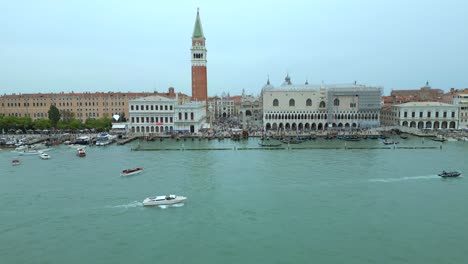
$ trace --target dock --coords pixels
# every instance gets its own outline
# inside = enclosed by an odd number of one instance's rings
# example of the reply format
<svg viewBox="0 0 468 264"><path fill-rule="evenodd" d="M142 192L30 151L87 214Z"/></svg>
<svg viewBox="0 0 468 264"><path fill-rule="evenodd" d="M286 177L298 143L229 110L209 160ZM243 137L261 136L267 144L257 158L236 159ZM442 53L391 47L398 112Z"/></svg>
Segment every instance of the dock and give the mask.
<svg viewBox="0 0 468 264"><path fill-rule="evenodd" d="M117 145L124 145L139 138L138 136L133 136L131 137L117 141Z"/></svg>

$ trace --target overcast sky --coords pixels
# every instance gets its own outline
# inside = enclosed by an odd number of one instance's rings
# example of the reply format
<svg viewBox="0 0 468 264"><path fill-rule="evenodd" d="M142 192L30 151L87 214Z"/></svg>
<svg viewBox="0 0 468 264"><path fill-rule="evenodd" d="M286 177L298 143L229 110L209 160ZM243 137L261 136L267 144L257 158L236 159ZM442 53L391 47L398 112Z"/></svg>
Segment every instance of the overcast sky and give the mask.
<svg viewBox="0 0 468 264"><path fill-rule="evenodd" d="M444 89L468 87L468 0L290 0L286 1L246 0L227 1L177 0L140 0L136 1L100 0L14 0L0 0L0 93L14 93L104 91L166 91L171 85L178 91L191 95L191 76L190 55L191 39L198 5L208 50L208 92L210 96L224 93L240 94L244 88L247 94L258 94L269 76L273 85L279 87L288 71L294 83L342 83L358 83L385 87L384 94L388 94L392 89L418 89L428 81L432 87Z"/></svg>

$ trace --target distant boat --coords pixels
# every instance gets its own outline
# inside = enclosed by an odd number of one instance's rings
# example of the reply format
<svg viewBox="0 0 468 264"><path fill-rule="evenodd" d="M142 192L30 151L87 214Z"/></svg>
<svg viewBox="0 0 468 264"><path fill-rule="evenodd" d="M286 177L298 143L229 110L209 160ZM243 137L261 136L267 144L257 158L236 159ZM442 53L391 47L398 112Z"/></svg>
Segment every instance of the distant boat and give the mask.
<svg viewBox="0 0 468 264"><path fill-rule="evenodd" d="M141 173L144 169L141 167L136 167L138 168L127 169L122 171L120 175L123 176L129 176Z"/></svg>
<svg viewBox="0 0 468 264"><path fill-rule="evenodd" d="M400 138L403 139L408 139L408 136L406 135L400 135Z"/></svg>
<svg viewBox="0 0 468 264"><path fill-rule="evenodd" d="M45 160L47 160L51 158L50 155L49 155L46 153L42 153L38 156L42 159Z"/></svg>
<svg viewBox="0 0 468 264"><path fill-rule="evenodd" d="M11 162L12 166L16 166L21 164L21 162L19 158L15 157L16 158L13 158Z"/></svg>
<svg viewBox="0 0 468 264"><path fill-rule="evenodd" d="M86 153L84 149L82 148L78 149L77 150L77 156L81 157L85 157L86 155Z"/></svg>
<svg viewBox="0 0 468 264"><path fill-rule="evenodd" d="M432 138L431 140L439 142L444 142L448 140L446 138L441 136L441 137Z"/></svg>
<svg viewBox="0 0 468 264"><path fill-rule="evenodd" d="M439 172L438 176L446 178L444 177L457 177L461 175L461 172L457 171L444 171L440 173Z"/></svg>
<svg viewBox="0 0 468 264"><path fill-rule="evenodd" d="M258 144L263 147L279 147L283 144L281 143L267 143L259 142Z"/></svg>
<svg viewBox="0 0 468 264"><path fill-rule="evenodd" d="M394 145L399 144L399 142L391 141L383 141L383 144L388 145Z"/></svg>
<svg viewBox="0 0 468 264"><path fill-rule="evenodd" d="M73 144L84 145L89 145L90 143L91 138L88 136L80 136L82 137L78 137L73 143Z"/></svg>
<svg viewBox="0 0 468 264"><path fill-rule="evenodd" d="M112 143L116 140L117 136L112 135L106 132L101 132L103 133L98 134L96 138L96 146L104 146Z"/></svg>
<svg viewBox="0 0 468 264"><path fill-rule="evenodd" d="M285 139L287 140L283 140L280 142L287 144L299 144L304 142L303 140L297 139Z"/></svg>
<svg viewBox="0 0 468 264"><path fill-rule="evenodd" d="M180 196L179 196L171 194L172 195L162 196L149 197L145 199L144 198L143 205L146 206L165 205L170 205L184 202L187 198L188 197Z"/></svg>

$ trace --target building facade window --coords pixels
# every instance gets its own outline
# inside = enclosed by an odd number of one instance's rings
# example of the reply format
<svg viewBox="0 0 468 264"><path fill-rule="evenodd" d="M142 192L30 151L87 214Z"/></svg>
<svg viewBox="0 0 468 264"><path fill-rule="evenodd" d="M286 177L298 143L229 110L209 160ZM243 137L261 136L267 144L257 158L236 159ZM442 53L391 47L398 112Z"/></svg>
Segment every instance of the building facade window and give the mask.
<svg viewBox="0 0 468 264"><path fill-rule="evenodd" d="M273 101L273 105L274 107L278 107L279 106L279 102L278 99L274 99Z"/></svg>
<svg viewBox="0 0 468 264"><path fill-rule="evenodd" d="M334 106L339 106L340 104L340 102L338 98L337 97L334 101Z"/></svg>
<svg viewBox="0 0 468 264"><path fill-rule="evenodd" d="M289 105L290 107L294 107L295 105L295 100L294 99L290 99L289 101Z"/></svg>
<svg viewBox="0 0 468 264"><path fill-rule="evenodd" d="M312 106L312 101L310 98L306 100L306 106Z"/></svg>

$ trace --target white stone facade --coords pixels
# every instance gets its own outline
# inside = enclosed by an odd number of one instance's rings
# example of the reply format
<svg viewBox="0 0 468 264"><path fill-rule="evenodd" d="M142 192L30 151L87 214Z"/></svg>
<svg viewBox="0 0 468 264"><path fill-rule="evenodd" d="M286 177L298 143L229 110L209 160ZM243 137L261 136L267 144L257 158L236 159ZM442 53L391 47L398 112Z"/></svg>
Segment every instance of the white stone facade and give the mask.
<svg viewBox="0 0 468 264"><path fill-rule="evenodd" d="M453 101L454 105L458 106L459 114L459 128L462 129L468 129L468 94L458 94L454 96Z"/></svg>
<svg viewBox="0 0 468 264"><path fill-rule="evenodd" d="M132 133L140 134L163 133L182 132L197 133L202 126L206 121L205 103L199 102L192 102L180 105L177 104L178 98L174 99L158 96L149 96L131 100L129 102L130 124Z"/></svg>
<svg viewBox="0 0 468 264"><path fill-rule="evenodd" d="M423 129L458 129L458 124L459 112L457 106L438 102L411 102L392 106L392 113L393 120L390 122L394 125L398 125L403 127L407 127Z"/></svg>
<svg viewBox="0 0 468 264"><path fill-rule="evenodd" d="M206 107L205 103L199 102L191 102L186 104L180 105L176 105L175 110L176 108L175 115L175 128L176 132L189 133L193 134L198 132L203 126L206 122Z"/></svg>
<svg viewBox="0 0 468 264"><path fill-rule="evenodd" d="M293 85L288 75L284 83L278 88L274 88L268 81L262 90L263 112L263 127L267 130L298 130L302 131L319 130L323 130L331 128L350 128L375 127L380 125L380 118L381 98L382 88L378 87L369 87L361 85L309 85L307 82L303 85Z"/></svg>
<svg viewBox="0 0 468 264"><path fill-rule="evenodd" d="M131 133L140 133L144 134L170 132L174 130L174 124L175 108L177 100L159 96L149 96L130 100L129 103L129 108L131 128Z"/></svg>

